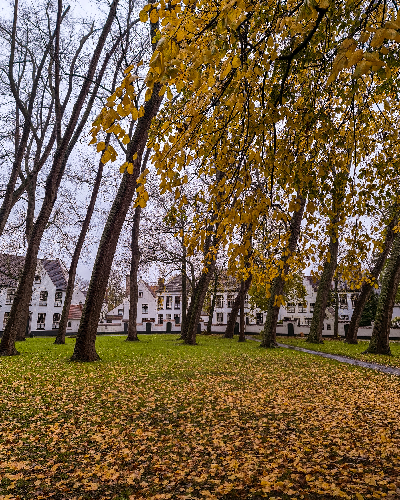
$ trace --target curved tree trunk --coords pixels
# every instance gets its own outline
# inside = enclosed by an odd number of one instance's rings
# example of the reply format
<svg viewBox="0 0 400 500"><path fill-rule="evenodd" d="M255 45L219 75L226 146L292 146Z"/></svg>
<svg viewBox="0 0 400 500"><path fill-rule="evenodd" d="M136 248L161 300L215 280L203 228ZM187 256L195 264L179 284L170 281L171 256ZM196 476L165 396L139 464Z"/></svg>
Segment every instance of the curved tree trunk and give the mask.
<svg viewBox="0 0 400 500"><path fill-rule="evenodd" d="M303 217L306 200L301 194L298 194L297 201L299 204L298 208L294 212L290 224L290 233L288 245L288 250L286 255L282 256L283 267L280 273L273 281L271 289L271 295L268 302L268 308L267 315L262 335L261 347L272 348L276 346L276 330L280 306L276 299L283 295L284 287L284 277L287 273L289 269L288 259L296 250L298 238L300 234L301 222Z"/></svg>
<svg viewBox="0 0 400 500"><path fill-rule="evenodd" d="M95 346L98 322L112 264L119 237L128 211L135 193L137 180L140 170L140 163L147 140L148 134L152 119L157 113L163 98L159 94L160 86L156 84L153 90L152 97L145 103L144 114L138 121L134 135L128 146L127 161L134 164L133 174L124 173L118 192L112 206L102 235L97 254L78 332L74 351L71 360L80 361L94 361L99 359ZM136 151L138 156L136 160L131 160Z"/></svg>
<svg viewBox="0 0 400 500"><path fill-rule="evenodd" d="M335 301L335 308L334 327L334 337L336 340L339 336L339 306L338 285L338 278L336 277L334 281L335 285L334 293Z"/></svg>
<svg viewBox="0 0 400 500"><path fill-rule="evenodd" d="M240 300L240 324L239 337L238 342L242 342L246 341L245 334L245 320L244 307L246 291L245 290L245 281L241 279Z"/></svg>
<svg viewBox="0 0 400 500"><path fill-rule="evenodd" d="M137 315L138 293L138 271L140 259L140 250L138 242L139 236L140 217L141 213L141 207L137 206L135 209L132 231L132 240L131 244L132 256L130 274L130 288L129 311L128 334L126 341L139 341L137 330Z"/></svg>
<svg viewBox="0 0 400 500"><path fill-rule="evenodd" d="M352 344L357 344L357 334L363 311L373 289L373 282L364 282L361 288L360 296L359 294L355 305L346 337L346 342ZM398 222L398 218L396 216L387 227L384 244L382 251L376 258L374 267L371 272L371 276L375 282L381 273L383 269L386 260L392 247L395 235L393 230Z"/></svg>
<svg viewBox="0 0 400 500"><path fill-rule="evenodd" d="M216 265L215 260L212 260L207 267L208 272L203 272L198 282L192 295L191 302L188 311L186 321L186 327L183 333L185 344L196 345L196 337L197 329L200 319L201 313L206 295L208 287Z"/></svg>
<svg viewBox="0 0 400 500"><path fill-rule="evenodd" d="M104 165L100 159L91 197L84 221L74 251L69 270L69 275L63 309L58 331L54 344L65 344L65 339L68 322L68 318L73 294L77 268L80 256L94 210L101 182ZM105 141L106 147L109 145L110 135L108 133Z"/></svg>
<svg viewBox="0 0 400 500"><path fill-rule="evenodd" d="M215 309L216 299L216 295L218 288L218 274L217 269L214 274L214 283L212 297L210 305L209 313L209 317L207 325L207 334L211 334L212 332L212 324L213 316Z"/></svg>
<svg viewBox="0 0 400 500"><path fill-rule="evenodd" d="M235 299L229 318L225 332L224 338L234 338L234 329L237 317L239 313L241 300L241 292L240 290ZM244 292L244 296L247 294L252 282L252 275L249 275L245 281Z"/></svg>
<svg viewBox="0 0 400 500"><path fill-rule="evenodd" d="M323 324L325 317L325 312L327 305L328 299L332 284L332 281L337 264L339 242L336 234L330 236L329 251L330 259L325 261L322 274L318 288L314 311L309 334L307 341L311 343L323 343L322 334Z"/></svg>
<svg viewBox="0 0 400 500"><path fill-rule="evenodd" d="M45 194L42 206L33 228L27 251L27 256L10 314L0 345L0 355L7 356L18 354L14 344L19 332L25 331L29 315L29 306L37 262L37 258L42 238L52 211L69 155L72 149L71 140L75 138L77 133L76 128L80 114L88 94L105 42L114 20L119 0L114 0L110 7L109 14L93 54L86 77L76 101L66 130L54 156L54 160L46 181Z"/></svg>
<svg viewBox="0 0 400 500"><path fill-rule="evenodd" d="M389 339L393 308L397 291L400 281L400 233L394 239L391 255L388 260L382 285L372 335L369 346L365 352L367 353L391 355Z"/></svg>

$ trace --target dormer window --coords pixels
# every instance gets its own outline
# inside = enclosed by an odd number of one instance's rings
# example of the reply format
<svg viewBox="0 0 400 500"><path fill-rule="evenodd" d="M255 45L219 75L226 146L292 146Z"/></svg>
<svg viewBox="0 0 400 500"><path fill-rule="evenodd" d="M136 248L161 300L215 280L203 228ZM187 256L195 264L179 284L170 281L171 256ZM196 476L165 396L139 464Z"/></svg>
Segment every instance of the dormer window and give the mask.
<svg viewBox="0 0 400 500"><path fill-rule="evenodd" d="M40 284L41 282L41 276L39 275L35 275L35 276L34 280L35 284Z"/></svg>
<svg viewBox="0 0 400 500"><path fill-rule="evenodd" d="M143 291L139 291L138 293L138 297L141 298L143 298Z"/></svg>

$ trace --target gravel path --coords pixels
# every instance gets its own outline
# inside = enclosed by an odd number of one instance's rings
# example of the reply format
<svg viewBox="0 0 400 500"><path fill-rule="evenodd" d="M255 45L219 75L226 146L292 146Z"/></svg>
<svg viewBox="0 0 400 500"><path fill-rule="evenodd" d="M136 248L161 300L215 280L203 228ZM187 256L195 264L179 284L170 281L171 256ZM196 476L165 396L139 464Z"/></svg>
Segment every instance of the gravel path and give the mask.
<svg viewBox="0 0 400 500"><path fill-rule="evenodd" d="M391 375L400 376L400 368L386 366L371 362L367 362L354 359L339 355L331 354L298 347L285 344L278 343L278 346L284 348L315 355L335 360L344 363L361 367L370 369ZM249 340L254 340L260 342L260 340L249 336Z"/></svg>

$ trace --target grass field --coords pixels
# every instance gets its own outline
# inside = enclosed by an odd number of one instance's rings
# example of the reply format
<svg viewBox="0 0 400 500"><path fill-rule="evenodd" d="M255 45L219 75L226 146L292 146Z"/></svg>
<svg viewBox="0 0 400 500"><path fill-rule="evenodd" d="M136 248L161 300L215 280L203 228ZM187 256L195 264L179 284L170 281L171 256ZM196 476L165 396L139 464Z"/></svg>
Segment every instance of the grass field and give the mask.
<svg viewBox="0 0 400 500"><path fill-rule="evenodd" d="M348 344L341 340L336 340L324 339L324 344L312 344L307 342L305 338L278 337L278 342L321 352L341 355L359 360L373 362L384 365L400 367L400 342L391 342L392 356L367 354L362 354L367 348L369 344L369 341L360 341L355 345Z"/></svg>
<svg viewBox="0 0 400 500"><path fill-rule="evenodd" d="M98 337L97 348L103 361L90 364L68 362L75 341L69 338L66 346L54 346L50 338L32 339L17 345L22 354L12 358L0 358L0 499L191 499L268 499L400 498L400 384L397 378L284 349L262 350L258 343L199 336L199 346L183 346L170 335L149 335L134 343L125 343L123 337Z"/></svg>

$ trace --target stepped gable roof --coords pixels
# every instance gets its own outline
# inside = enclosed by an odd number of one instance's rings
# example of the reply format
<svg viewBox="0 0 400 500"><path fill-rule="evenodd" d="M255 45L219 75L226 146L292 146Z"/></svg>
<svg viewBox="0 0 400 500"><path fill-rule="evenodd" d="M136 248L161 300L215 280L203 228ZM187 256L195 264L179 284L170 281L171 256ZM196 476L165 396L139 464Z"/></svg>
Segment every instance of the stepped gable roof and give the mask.
<svg viewBox="0 0 400 500"><path fill-rule="evenodd" d="M83 309L82 305L71 305L69 310L68 319L69 320L80 320L82 315L82 311Z"/></svg>
<svg viewBox="0 0 400 500"><path fill-rule="evenodd" d="M22 273L25 260L26 257L7 254L0 254L0 287L17 287L19 278Z"/></svg>
<svg viewBox="0 0 400 500"><path fill-rule="evenodd" d="M59 259L53 260L41 259L44 268L53 282L57 289L65 291L67 287L68 279L67 273L66 273L60 260Z"/></svg>
<svg viewBox="0 0 400 500"><path fill-rule="evenodd" d="M8 254L0 254L0 287L18 287L18 281L22 273L25 261L25 257ZM57 289L65 291L67 287L68 275L59 259L54 260L42 259L38 259L38 260L46 271Z"/></svg>
<svg viewBox="0 0 400 500"><path fill-rule="evenodd" d="M142 279L139 280L145 285L155 299L157 297L157 293L158 287L157 285L151 285L147 283L147 282Z"/></svg>

